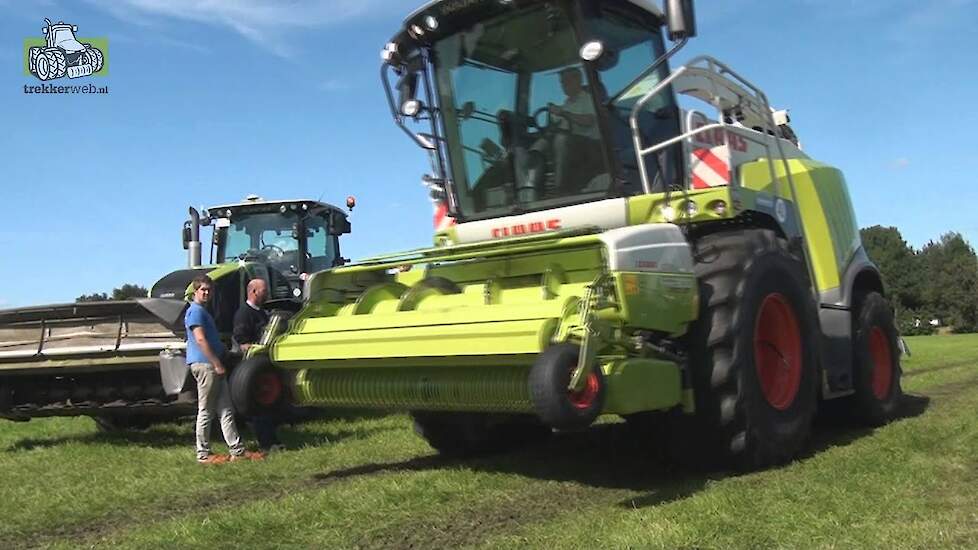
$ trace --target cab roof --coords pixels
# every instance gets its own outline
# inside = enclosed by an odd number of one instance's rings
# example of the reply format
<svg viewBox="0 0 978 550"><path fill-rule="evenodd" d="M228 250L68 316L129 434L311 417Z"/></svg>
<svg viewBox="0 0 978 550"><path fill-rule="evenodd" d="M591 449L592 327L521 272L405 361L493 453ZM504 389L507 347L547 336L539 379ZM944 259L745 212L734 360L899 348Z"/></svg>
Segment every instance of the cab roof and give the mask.
<svg viewBox="0 0 978 550"><path fill-rule="evenodd" d="M657 3L652 0L625 0L659 17L663 17L664 15ZM409 24L413 20L419 15L434 6L443 3L455 1L459 0L431 0L410 14L405 20L405 24Z"/></svg>
<svg viewBox="0 0 978 550"><path fill-rule="evenodd" d="M307 199L271 200L267 200L259 198L250 199L246 199L240 202L221 205L217 205L207 208L208 213L217 214L224 210L254 209L256 211L271 211L283 205L287 207L295 205L297 209L306 204L307 209L325 208L343 213L342 209L334 205L315 200Z"/></svg>

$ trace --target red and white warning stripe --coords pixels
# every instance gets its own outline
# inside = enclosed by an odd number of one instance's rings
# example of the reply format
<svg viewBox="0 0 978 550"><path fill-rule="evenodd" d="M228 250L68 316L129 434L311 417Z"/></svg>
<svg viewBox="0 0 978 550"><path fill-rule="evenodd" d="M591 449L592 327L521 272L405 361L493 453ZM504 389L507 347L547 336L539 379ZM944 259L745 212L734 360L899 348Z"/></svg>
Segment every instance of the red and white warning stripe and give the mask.
<svg viewBox="0 0 978 550"><path fill-rule="evenodd" d="M709 147L701 147L693 149L690 156L692 187L698 189L721 186L726 186L730 184L730 157L729 148L726 144Z"/></svg>
<svg viewBox="0 0 978 550"><path fill-rule="evenodd" d="M456 219L448 215L448 210L446 202L440 201L433 201L434 209L434 214L433 219L435 231L445 231L456 223Z"/></svg>

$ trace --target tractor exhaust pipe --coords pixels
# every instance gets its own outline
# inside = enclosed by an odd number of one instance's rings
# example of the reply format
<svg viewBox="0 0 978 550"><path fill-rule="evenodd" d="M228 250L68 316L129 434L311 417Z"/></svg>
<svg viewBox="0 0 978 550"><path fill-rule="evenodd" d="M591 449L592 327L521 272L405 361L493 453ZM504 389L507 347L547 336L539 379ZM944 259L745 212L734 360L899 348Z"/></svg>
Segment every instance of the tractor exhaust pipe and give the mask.
<svg viewBox="0 0 978 550"><path fill-rule="evenodd" d="M184 249L188 251L188 264L190 268L195 268L200 267L201 263L200 221L200 214L195 208L191 207L189 209L190 220L184 222L183 233L183 239Z"/></svg>

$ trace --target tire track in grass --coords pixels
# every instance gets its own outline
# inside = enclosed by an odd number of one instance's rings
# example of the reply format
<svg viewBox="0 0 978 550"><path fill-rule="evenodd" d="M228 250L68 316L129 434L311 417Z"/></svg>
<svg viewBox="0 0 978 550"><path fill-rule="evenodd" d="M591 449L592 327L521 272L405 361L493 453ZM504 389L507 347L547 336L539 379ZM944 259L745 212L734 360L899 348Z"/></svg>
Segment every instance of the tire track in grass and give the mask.
<svg viewBox="0 0 978 550"><path fill-rule="evenodd" d="M924 368L909 370L910 371L905 370L902 375L902 378L912 378L920 375L971 366L978 364L975 360L964 360Z"/></svg>

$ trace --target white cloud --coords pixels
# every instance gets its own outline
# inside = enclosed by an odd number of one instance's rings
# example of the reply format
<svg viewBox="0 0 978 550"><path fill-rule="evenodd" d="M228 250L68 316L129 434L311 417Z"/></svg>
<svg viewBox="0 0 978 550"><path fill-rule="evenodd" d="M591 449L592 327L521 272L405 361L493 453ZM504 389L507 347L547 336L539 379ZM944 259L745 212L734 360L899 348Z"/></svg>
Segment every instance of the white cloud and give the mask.
<svg viewBox="0 0 978 550"><path fill-rule="evenodd" d="M338 92L350 90L353 86L349 79L332 78L320 83L317 87L320 90L326 92Z"/></svg>
<svg viewBox="0 0 978 550"><path fill-rule="evenodd" d="M889 165L891 169L896 170L901 170L909 167L911 163L910 159L903 157L893 160Z"/></svg>
<svg viewBox="0 0 978 550"><path fill-rule="evenodd" d="M375 14L390 14L405 15L417 4L416 0L296 0L289 1L273 0L86 0L90 3L114 15L122 20L149 26L161 19L174 19L230 28L250 40L276 54L285 57L292 55L293 51L287 39L288 32L301 29L316 29Z"/></svg>

